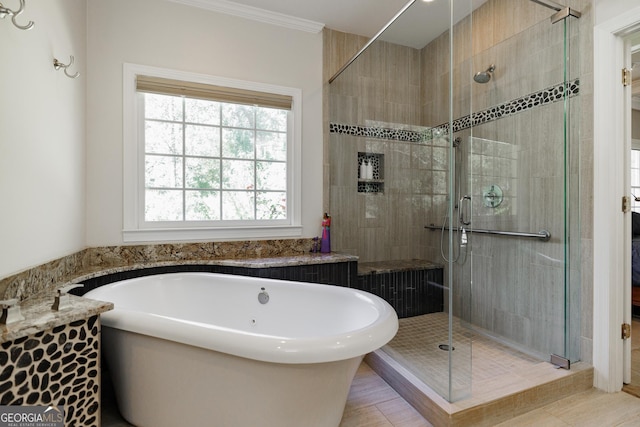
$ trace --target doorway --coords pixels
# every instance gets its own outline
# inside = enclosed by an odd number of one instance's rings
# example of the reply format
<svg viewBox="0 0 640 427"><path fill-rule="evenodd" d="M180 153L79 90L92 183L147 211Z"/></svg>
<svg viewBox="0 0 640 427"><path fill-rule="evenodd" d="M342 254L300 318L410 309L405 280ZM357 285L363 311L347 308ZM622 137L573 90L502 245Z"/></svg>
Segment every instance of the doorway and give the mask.
<svg viewBox="0 0 640 427"><path fill-rule="evenodd" d="M620 325L631 322L631 269L630 244L621 245L620 242L630 242L631 230L631 216L620 212L621 196L627 196L629 185L629 173L615 173L620 170L628 170L630 148L630 92L621 84L620 69L631 66L628 36L640 30L640 7L628 1L614 3L601 1L594 4L596 20L594 31L594 113L593 136L594 140L593 209L593 275L594 291L593 344L594 386L608 392L621 391L624 380L630 381L630 340L622 340L620 336Z"/></svg>
<svg viewBox="0 0 640 427"><path fill-rule="evenodd" d="M632 212L631 229L631 321L631 342L629 347L630 357L629 367L625 373L623 391L640 398L640 30L628 36L631 56L631 113L630 118L631 128L630 175L631 208ZM629 55L625 51L625 56Z"/></svg>

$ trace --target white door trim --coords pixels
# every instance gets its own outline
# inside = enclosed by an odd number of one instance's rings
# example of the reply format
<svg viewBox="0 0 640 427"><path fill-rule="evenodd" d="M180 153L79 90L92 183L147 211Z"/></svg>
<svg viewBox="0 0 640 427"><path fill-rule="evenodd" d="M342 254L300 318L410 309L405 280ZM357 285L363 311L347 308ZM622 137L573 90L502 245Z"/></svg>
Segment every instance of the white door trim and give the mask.
<svg viewBox="0 0 640 427"><path fill-rule="evenodd" d="M620 326L624 321L625 293L625 267L623 241L629 234L629 215L623 215L620 208L622 196L629 192L624 190L624 174L618 173L624 166L626 157L625 150L630 150L630 138L625 133L624 90L620 81L620 71L624 65L624 39L619 35L640 22L640 7L635 7L619 13L594 27L594 122L593 229L593 346L594 386L608 392L620 391L623 383L623 343L620 337Z"/></svg>

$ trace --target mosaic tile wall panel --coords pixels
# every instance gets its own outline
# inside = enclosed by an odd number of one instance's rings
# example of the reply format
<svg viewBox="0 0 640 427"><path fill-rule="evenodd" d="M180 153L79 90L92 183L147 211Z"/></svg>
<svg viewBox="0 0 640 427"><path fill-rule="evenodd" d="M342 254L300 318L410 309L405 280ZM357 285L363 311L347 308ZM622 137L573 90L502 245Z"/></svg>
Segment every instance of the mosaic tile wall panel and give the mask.
<svg viewBox="0 0 640 427"><path fill-rule="evenodd" d="M5 342L0 347L0 405L63 405L65 412L65 427L100 425L100 325L98 315L77 321L12 341Z"/></svg>
<svg viewBox="0 0 640 427"><path fill-rule="evenodd" d="M453 121L452 126L452 132L455 133L473 127L526 111L539 106L563 100L568 93L569 98L579 94L579 79L575 79L566 85L562 83L517 99L505 102L496 106L464 116ZM449 126L445 123L426 131L415 131L400 129L381 128L334 123L329 123L329 132L377 139L394 140L405 142L423 143L431 140L433 130L447 132Z"/></svg>
<svg viewBox="0 0 640 427"><path fill-rule="evenodd" d="M335 285L363 290L381 297L391 304L401 318L443 311L443 268L416 269L387 272L372 272L358 276L356 261L337 263L281 267L259 268L207 265L185 265L167 266L127 271L93 278L84 282L85 287L74 289L70 292L79 295L106 284L131 278L151 275L190 271L219 273Z"/></svg>
<svg viewBox="0 0 640 427"><path fill-rule="evenodd" d="M335 285L346 287L352 287L356 284L357 270L357 261L333 263L280 267L258 268L212 265L182 265L166 266L126 271L97 277L84 281L84 287L71 290L71 294L81 295L103 285L132 278L160 274L183 272L204 272L230 274L257 277Z"/></svg>

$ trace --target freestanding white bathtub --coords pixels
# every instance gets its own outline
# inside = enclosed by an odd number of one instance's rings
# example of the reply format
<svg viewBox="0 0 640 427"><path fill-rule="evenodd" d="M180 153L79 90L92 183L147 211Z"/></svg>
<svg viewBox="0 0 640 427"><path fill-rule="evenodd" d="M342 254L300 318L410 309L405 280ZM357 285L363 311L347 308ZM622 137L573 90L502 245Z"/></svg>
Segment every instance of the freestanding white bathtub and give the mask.
<svg viewBox="0 0 640 427"><path fill-rule="evenodd" d="M215 426L262 427L339 426L352 379L364 355L386 344L397 333L398 323L396 313L390 305L375 295L351 289L334 286L208 273L175 273L137 278L105 285L87 293L84 297L113 302L116 309L101 315L103 349L112 378L120 412L129 422L137 426Z"/></svg>

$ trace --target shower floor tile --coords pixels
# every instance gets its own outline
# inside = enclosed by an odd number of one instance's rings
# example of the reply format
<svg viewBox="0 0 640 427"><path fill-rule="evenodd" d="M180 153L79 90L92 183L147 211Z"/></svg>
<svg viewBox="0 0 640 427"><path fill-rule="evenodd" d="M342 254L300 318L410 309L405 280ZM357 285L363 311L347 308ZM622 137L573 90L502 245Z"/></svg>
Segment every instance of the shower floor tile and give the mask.
<svg viewBox="0 0 640 427"><path fill-rule="evenodd" d="M504 345L472 330L455 317L452 334L453 350L449 360L449 352L438 348L442 344L448 344L448 314L441 312L401 319L399 331L394 339L382 350L412 374L440 395L449 395L449 364L453 367L451 377L453 404L458 410L475 406L570 375L572 371L557 369L551 364Z"/></svg>

